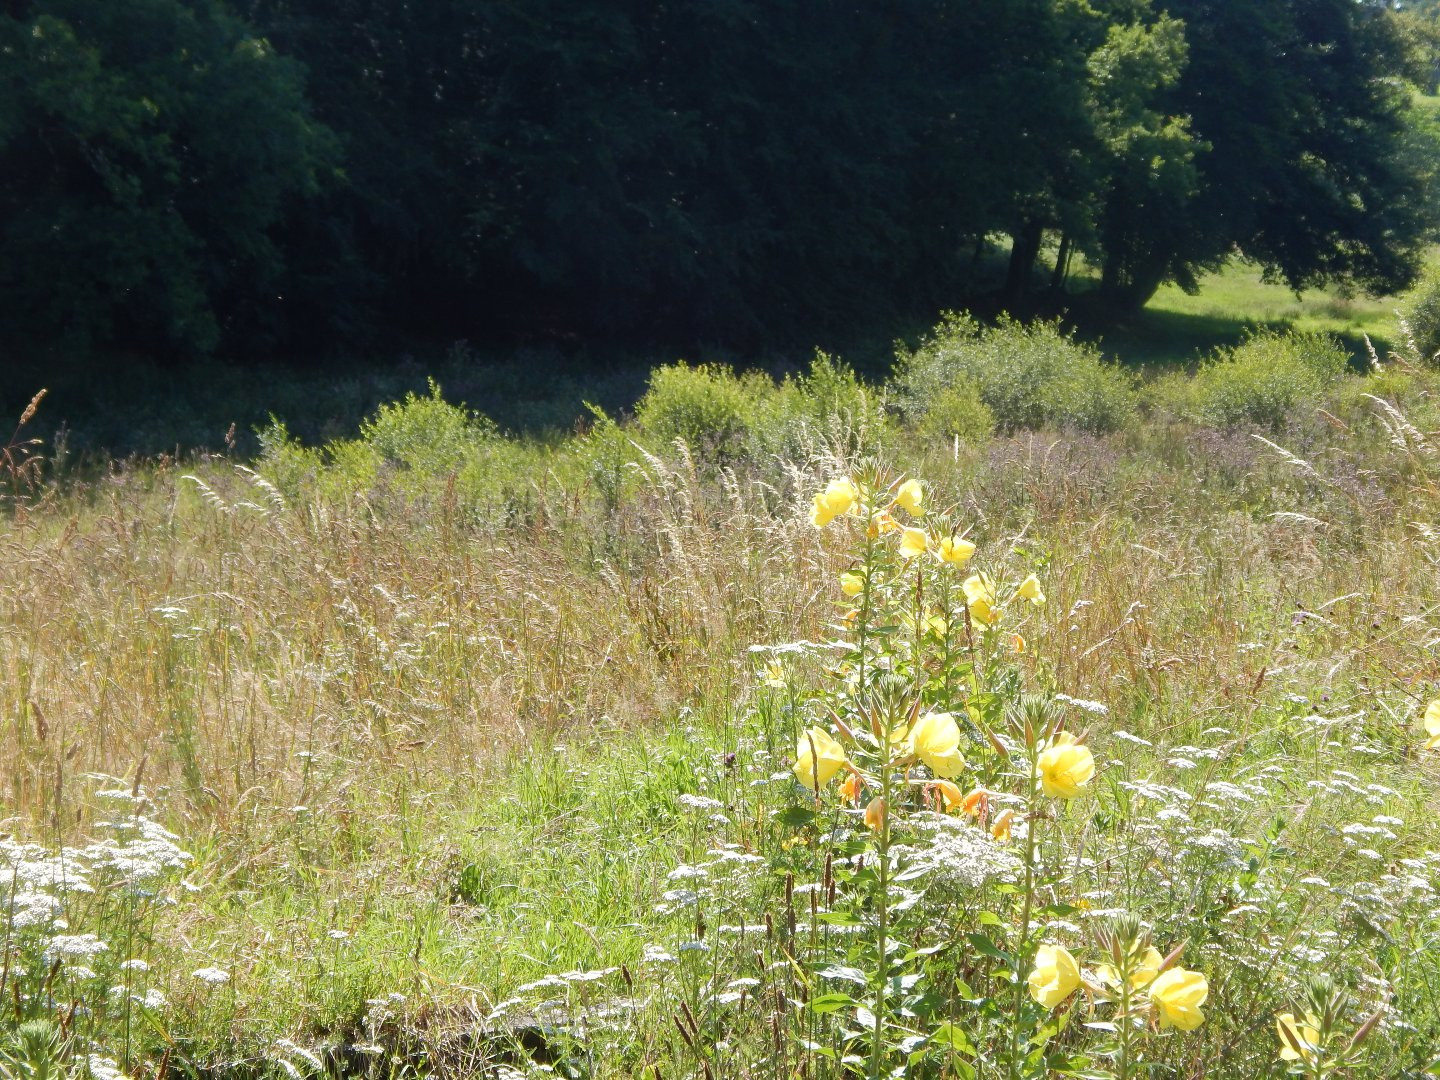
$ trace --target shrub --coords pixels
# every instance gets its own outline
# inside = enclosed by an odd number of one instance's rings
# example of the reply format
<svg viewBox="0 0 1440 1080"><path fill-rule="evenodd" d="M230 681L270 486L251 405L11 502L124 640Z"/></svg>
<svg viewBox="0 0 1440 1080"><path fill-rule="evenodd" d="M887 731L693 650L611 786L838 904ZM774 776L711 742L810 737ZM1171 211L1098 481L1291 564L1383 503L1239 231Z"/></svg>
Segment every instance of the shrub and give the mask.
<svg viewBox="0 0 1440 1080"><path fill-rule="evenodd" d="M899 351L895 387L902 410L923 428L932 408L959 408L957 397L944 393L968 381L1002 430L1047 427L1069 427L1091 432L1113 431L1125 425L1135 413L1135 396L1125 373L1105 362L1097 349L1077 342L1054 323L1023 324L1005 317L994 328L983 327L969 315L947 314L931 336L913 352Z"/></svg>
<svg viewBox="0 0 1440 1080"><path fill-rule="evenodd" d="M749 448L754 455L777 455L793 460L810 458L821 443L841 455L875 452L884 441L886 428L883 394L866 385L846 364L818 351L805 374L791 377L758 400Z"/></svg>
<svg viewBox="0 0 1440 1080"><path fill-rule="evenodd" d="M1309 333L1279 333L1264 330L1233 349L1220 349L1201 365L1182 407L1191 419L1224 429L1249 424L1278 429L1301 407L1319 405L1328 392L1349 371L1350 355L1338 341L1326 335Z"/></svg>
<svg viewBox="0 0 1440 1080"><path fill-rule="evenodd" d="M387 462L427 476L444 476L461 470L483 444L496 440L500 432L490 420L444 400L439 386L432 380L429 385L429 395L423 397L411 392L402 401L381 405L374 417L361 424L361 440Z"/></svg>
<svg viewBox="0 0 1440 1080"><path fill-rule="evenodd" d="M930 402L919 422L920 434L933 437L957 438L963 443L974 445L982 443L992 436L996 423L995 413L985 403L975 382L969 379L964 379L954 384L942 388Z"/></svg>
<svg viewBox="0 0 1440 1080"><path fill-rule="evenodd" d="M1425 363L1433 365L1440 364L1440 267L1430 267L1413 290L1406 297L1399 312L1401 336L1406 342L1411 352Z"/></svg>
<svg viewBox="0 0 1440 1080"><path fill-rule="evenodd" d="M728 366L716 364L689 365L679 362L654 369L648 390L636 407L636 422L642 433L659 442L668 443L679 438L695 449L716 452L723 456L737 452L752 428L757 401L774 391L768 376L753 372L738 377Z"/></svg>

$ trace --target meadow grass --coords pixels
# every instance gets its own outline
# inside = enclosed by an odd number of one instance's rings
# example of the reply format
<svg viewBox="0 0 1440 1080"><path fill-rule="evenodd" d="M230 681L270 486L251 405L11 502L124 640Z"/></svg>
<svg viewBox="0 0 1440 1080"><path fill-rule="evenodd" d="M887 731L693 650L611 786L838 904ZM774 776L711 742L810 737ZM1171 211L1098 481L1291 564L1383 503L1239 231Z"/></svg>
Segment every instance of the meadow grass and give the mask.
<svg viewBox="0 0 1440 1080"><path fill-rule="evenodd" d="M1136 398L1143 417L1102 435L1044 427L964 440L884 414L882 396L821 365L807 380L766 388L717 371L673 370L635 424L599 419L577 438L516 444L436 395L415 395L350 438L309 450L274 432L261 458L131 464L88 486L16 488L0 539L0 758L7 781L6 1023L51 1022L63 1068L108 1075L844 1076L907 1068L913 1076L1287 1076L1273 1017L1299 1009L1306 975L1329 972L1353 1000L1333 1018L1336 1049L1381 1009L1345 1076L1427 1076L1440 1044L1438 769L1419 719L1440 680L1435 375L1416 367L1324 385L1272 427L1207 426ZM926 675L925 701L999 726L1036 693L1092 746L1099 771L1081 799L1030 803L977 727L966 736L964 786L983 785L1040 835L1033 889L989 870L1025 849L959 818L976 861L958 885L932 866L923 886L876 885L872 831L827 787L820 805L792 776L799 731L857 708L845 657ZM876 462L923 480L932 542L950 519L979 547L974 562L1002 582L1037 574L1049 602L1013 605L976 666L973 647L928 667L901 633L857 653L841 571L910 579L853 524L812 525L810 499L838 476L865 474ZM1205 1026L1187 1034L1113 1025L1144 1043L1121 1055L1105 1042L1113 1007L1092 995L1042 1009L1024 991L1041 934L1095 964L1092 929L1123 908L1211 983ZM874 919L883 895L897 904L883 961L908 1009L874 1023ZM670 441L718 401L734 426L722 446ZM52 1052L12 1039L5 1069ZM920 810L895 792L896 830Z"/></svg>

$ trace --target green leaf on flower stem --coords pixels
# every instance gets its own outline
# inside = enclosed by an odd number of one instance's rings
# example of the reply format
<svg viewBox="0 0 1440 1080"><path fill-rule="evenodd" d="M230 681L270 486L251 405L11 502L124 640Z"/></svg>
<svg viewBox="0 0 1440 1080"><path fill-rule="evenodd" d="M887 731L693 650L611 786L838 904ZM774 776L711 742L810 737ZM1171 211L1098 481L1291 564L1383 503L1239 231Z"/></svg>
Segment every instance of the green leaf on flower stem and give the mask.
<svg viewBox="0 0 1440 1080"><path fill-rule="evenodd" d="M792 806L776 812L773 816L777 823L792 828L801 828L809 825L814 822L816 815L814 810L803 806Z"/></svg>
<svg viewBox="0 0 1440 1080"><path fill-rule="evenodd" d="M833 992L812 997L805 1005L812 1012L818 1015L824 1015L860 1006L859 1002L849 995L842 992Z"/></svg>
<svg viewBox="0 0 1440 1080"><path fill-rule="evenodd" d="M946 1048L973 1058L976 1054L976 1049L964 1031L952 1023L947 1022L943 1024L932 1033L929 1040L932 1045Z"/></svg>
<svg viewBox="0 0 1440 1080"><path fill-rule="evenodd" d="M977 921L980 925L993 926L1003 926L1004 924L1000 917L994 913L989 911L981 911L977 917Z"/></svg>
<svg viewBox="0 0 1440 1080"><path fill-rule="evenodd" d="M942 943L909 950L898 962L904 964L942 952L950 947L950 943Z"/></svg>
<svg viewBox="0 0 1440 1080"><path fill-rule="evenodd" d="M888 994L897 997L912 990L921 982L923 975L917 973L898 975L887 978Z"/></svg>
<svg viewBox="0 0 1440 1080"><path fill-rule="evenodd" d="M1075 913L1079 909L1072 905L1061 902L1054 902L1039 909L1037 914L1041 917L1065 917Z"/></svg>
<svg viewBox="0 0 1440 1080"><path fill-rule="evenodd" d="M908 1056L912 1055L927 1042L925 1036L911 1035L900 1040L896 1047L899 1052Z"/></svg>
<svg viewBox="0 0 1440 1080"><path fill-rule="evenodd" d="M998 948L994 942L986 935L977 933L967 934L967 939L972 946L983 955L993 959L1010 961L1009 955Z"/></svg>
<svg viewBox="0 0 1440 1080"><path fill-rule="evenodd" d="M832 1061L837 1060L837 1054L834 1049L808 1039L798 1039L798 1044L808 1052L820 1055Z"/></svg>
<svg viewBox="0 0 1440 1080"><path fill-rule="evenodd" d="M824 979L834 979L851 982L861 986L869 986L869 978L865 972L857 968L831 964L818 969L815 973L817 977Z"/></svg>
<svg viewBox="0 0 1440 1080"><path fill-rule="evenodd" d="M858 915L847 909L835 910L837 911L819 913L816 918L819 923L838 926L854 926L861 925L863 921Z"/></svg>

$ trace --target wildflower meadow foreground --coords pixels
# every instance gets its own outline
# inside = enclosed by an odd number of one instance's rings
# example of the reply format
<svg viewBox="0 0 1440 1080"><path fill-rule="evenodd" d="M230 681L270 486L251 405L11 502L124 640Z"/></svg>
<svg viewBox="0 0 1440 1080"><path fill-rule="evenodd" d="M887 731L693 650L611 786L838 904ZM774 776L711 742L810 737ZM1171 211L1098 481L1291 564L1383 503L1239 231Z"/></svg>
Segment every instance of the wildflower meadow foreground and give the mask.
<svg viewBox="0 0 1440 1080"><path fill-rule="evenodd" d="M0 1078L302 1077L843 1078L1420 1078L1440 1075L1440 459L1434 373L1406 362L1348 378L1274 427L1210 426L1135 396L1117 429L1011 424L957 433L1008 398L946 398L943 436L823 357L808 377L765 386L704 368L660 372L632 422L604 418L549 445L514 440L433 392L383 408L357 438L310 450L272 430L260 460L136 464L69 487L13 475L0 546L0 752L8 802L1 844ZM1104 393L1135 395L1106 370Z"/></svg>

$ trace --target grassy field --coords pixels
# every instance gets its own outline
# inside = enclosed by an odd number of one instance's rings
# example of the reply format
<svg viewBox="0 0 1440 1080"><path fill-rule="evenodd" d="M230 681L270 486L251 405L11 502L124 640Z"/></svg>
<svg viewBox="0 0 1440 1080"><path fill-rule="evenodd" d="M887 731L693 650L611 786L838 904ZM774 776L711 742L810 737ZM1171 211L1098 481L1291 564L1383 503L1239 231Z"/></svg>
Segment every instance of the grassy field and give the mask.
<svg viewBox="0 0 1440 1080"><path fill-rule="evenodd" d="M1118 326L1098 330L1092 335L1106 350L1131 366L1163 369L1186 365L1217 348L1234 346L1256 328L1330 334L1340 338L1359 360L1366 356L1365 337L1383 355L1400 344L1396 336L1396 310L1401 298L1348 295L1333 289L1313 290L1298 295L1284 284L1263 282L1259 268L1234 262L1222 270L1202 277L1198 294L1190 296L1173 284L1162 287L1145 309Z"/></svg>
<svg viewBox="0 0 1440 1080"><path fill-rule="evenodd" d="M1423 719L1440 680L1436 375L1405 363L1362 377L1312 338L1267 337L1199 374L1137 389L1092 352L1049 331L943 327L879 389L826 362L783 384L713 368L665 368L626 423L600 415L574 436L522 442L433 391L379 409L356 434L311 449L272 428L257 455L136 463L61 489L8 472L0 562L0 770L7 779L7 913L0 992L6 1076L961 1077L1440 1076L1440 767Z"/></svg>

